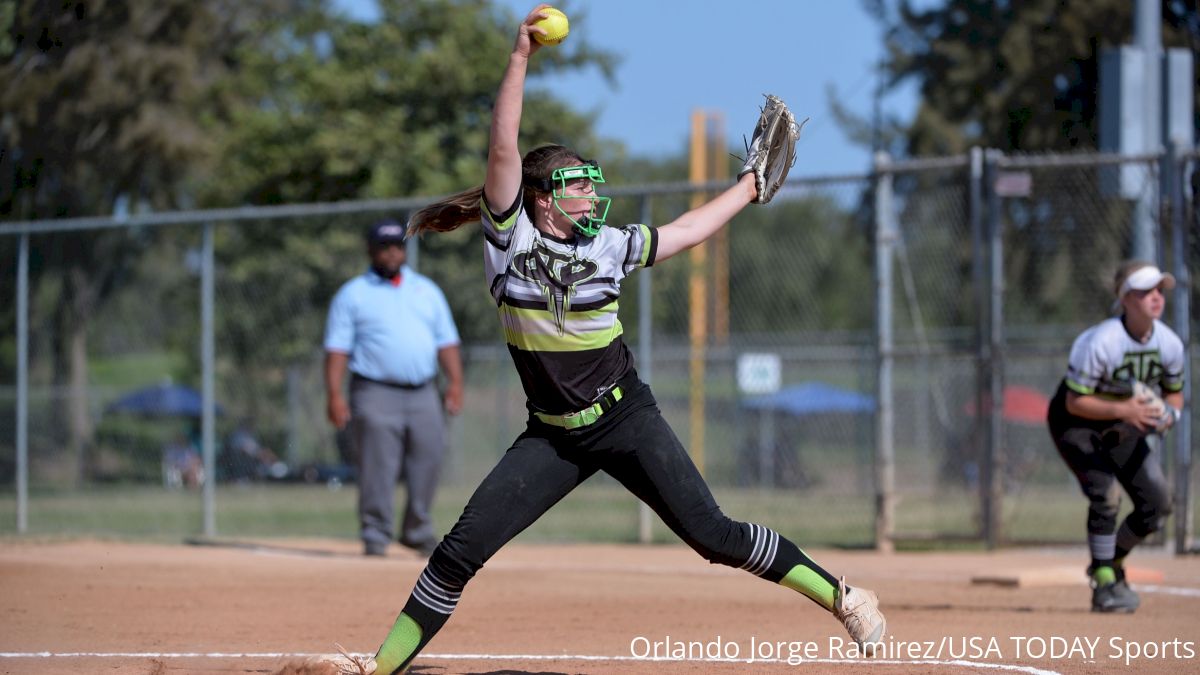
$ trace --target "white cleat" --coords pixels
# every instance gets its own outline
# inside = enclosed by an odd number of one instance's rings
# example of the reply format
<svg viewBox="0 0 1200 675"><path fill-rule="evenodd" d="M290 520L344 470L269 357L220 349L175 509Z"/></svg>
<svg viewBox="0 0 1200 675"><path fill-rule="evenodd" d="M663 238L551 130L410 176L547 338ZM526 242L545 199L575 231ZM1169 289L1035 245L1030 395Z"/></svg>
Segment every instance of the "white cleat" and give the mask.
<svg viewBox="0 0 1200 675"><path fill-rule="evenodd" d="M322 658L321 662L337 668L338 675L374 675L377 667L374 658L367 656L360 656L348 653L340 644L334 643L340 654Z"/></svg>
<svg viewBox="0 0 1200 675"><path fill-rule="evenodd" d="M851 637L858 645L862 654L869 656L875 655L876 648L883 638L886 628L886 621L878 606L878 598L874 592L861 588L847 587L843 576L839 581L838 592L834 607L834 614L842 623Z"/></svg>

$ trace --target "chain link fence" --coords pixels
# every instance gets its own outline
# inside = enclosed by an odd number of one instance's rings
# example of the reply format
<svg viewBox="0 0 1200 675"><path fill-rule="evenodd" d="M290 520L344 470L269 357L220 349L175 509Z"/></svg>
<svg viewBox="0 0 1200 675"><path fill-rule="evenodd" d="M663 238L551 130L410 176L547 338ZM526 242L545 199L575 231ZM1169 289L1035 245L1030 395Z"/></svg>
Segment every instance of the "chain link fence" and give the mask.
<svg viewBox="0 0 1200 675"><path fill-rule="evenodd" d="M626 280L620 312L626 338L668 421L701 468L727 514L770 525L805 545L871 546L877 542L881 496L895 507L885 535L899 544L970 540L995 544L1082 541L1086 505L1044 429L1044 406L1063 375L1070 343L1079 332L1108 314L1111 272L1138 244L1136 222L1149 227L1165 269L1195 273L1200 257L1192 186L1195 156L1178 163L1182 200L1159 199L1161 163L1151 158L980 155L881 166L875 175L794 178L768 208L747 208L718 238ZM192 535L357 537L352 449L326 422L320 346L328 303L342 282L367 268L363 233L382 213L402 218L423 201L395 200L71 221L0 225L0 247L12 306L1 311L0 392L0 532L177 538ZM445 290L464 341L467 409L449 422L451 445L435 518L443 531L451 525L474 487L524 427L524 396L502 340L478 259L482 243L478 228L412 240L409 262ZM600 474L521 536L534 539L673 540L664 526L647 524L632 496ZM661 225L688 209L699 188L677 184L615 188L610 222ZM1180 493L1196 493L1189 448L1169 437L1164 454ZM1143 209L1146 199L1113 188L1113 172L1171 209ZM216 413L207 436L201 403L209 367ZM893 478L879 472L881 433L886 433ZM877 237L883 218L894 222L894 238ZM212 358L205 358L205 332L212 331ZM885 401L891 413L885 426L877 413ZM880 275L881 245L891 273ZM880 200L883 177L889 179L888 201ZM1191 348L1191 382L1200 352ZM892 343L881 350L884 322ZM1177 511L1192 514L1194 498Z"/></svg>

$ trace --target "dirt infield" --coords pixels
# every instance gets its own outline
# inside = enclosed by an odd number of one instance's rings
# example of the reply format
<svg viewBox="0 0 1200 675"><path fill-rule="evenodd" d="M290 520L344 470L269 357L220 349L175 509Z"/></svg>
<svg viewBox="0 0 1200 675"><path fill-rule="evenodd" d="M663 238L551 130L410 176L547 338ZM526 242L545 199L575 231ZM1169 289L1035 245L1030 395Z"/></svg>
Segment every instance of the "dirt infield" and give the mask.
<svg viewBox="0 0 1200 675"><path fill-rule="evenodd" d="M844 642L840 626L827 614L797 594L730 569L709 565L683 547L513 545L501 552L468 588L453 619L416 662L411 672L423 674L478 673L940 673L1021 672L1094 673L1200 673L1200 561L1148 551L1137 558L1140 566L1163 572L1162 584L1141 587L1143 606L1134 616L1095 615L1087 611L1089 592L1083 585L1051 585L1016 589L971 584L972 576L1000 570L1053 568L1085 564L1084 550L879 555L867 552L808 551L830 570L878 591L890 625L884 655L871 661L856 658ZM398 549L387 559L362 559L355 542L287 541L252 547L172 546L85 541L49 542L7 540L0 550L0 673L270 673L309 654L332 652L335 640L354 652L374 651L423 567L423 561Z"/></svg>

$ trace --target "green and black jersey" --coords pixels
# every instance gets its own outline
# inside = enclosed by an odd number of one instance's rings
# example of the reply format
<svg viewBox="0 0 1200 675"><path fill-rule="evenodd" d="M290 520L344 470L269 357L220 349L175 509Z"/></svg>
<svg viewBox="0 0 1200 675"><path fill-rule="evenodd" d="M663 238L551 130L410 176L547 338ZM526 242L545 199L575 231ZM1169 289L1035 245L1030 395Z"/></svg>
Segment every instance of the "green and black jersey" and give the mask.
<svg viewBox="0 0 1200 675"><path fill-rule="evenodd" d="M1103 429L1116 424L1115 420L1091 420L1071 415L1066 409L1066 397L1069 390L1081 395L1095 395L1112 399L1127 397L1131 394L1131 383L1136 380L1163 394L1183 391L1185 356L1182 340L1161 320L1154 320L1150 338L1144 343L1129 335L1121 317L1112 317L1088 328L1075 339L1068 360L1067 371L1050 405L1049 417L1052 428L1063 428L1074 426Z"/></svg>
<svg viewBox="0 0 1200 675"><path fill-rule="evenodd" d="M653 264L657 245L657 231L642 224L602 228L597 237L562 240L538 231L524 211L519 198L507 214L495 215L482 203L486 278L498 309L505 338L529 402L533 409L552 414L563 414L584 409L632 368L632 357L622 338L622 327L617 315L621 280L635 269Z"/></svg>
<svg viewBox="0 0 1200 675"><path fill-rule="evenodd" d="M1064 381L1066 387L1082 395L1112 395L1121 390L1117 383L1138 380L1164 394L1183 390L1185 358L1182 341L1167 325L1154 319L1151 336L1144 344L1128 334L1121 317L1113 317L1096 324L1078 336L1073 344ZM1129 395L1126 387L1123 394L1116 393L1117 397Z"/></svg>

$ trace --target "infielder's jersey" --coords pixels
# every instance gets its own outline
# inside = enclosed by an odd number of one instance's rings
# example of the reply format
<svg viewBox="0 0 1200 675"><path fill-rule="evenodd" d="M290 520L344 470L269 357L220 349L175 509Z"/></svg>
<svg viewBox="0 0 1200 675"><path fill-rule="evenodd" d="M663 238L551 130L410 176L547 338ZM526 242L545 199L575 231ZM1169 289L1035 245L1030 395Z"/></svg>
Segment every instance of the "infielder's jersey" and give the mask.
<svg viewBox="0 0 1200 675"><path fill-rule="evenodd" d="M485 269L490 291L497 304L504 336L532 408L551 414L563 414L584 409L632 368L632 356L621 338L623 330L617 314L621 280L635 269L653 264L657 246L657 231L644 225L604 226L594 238L557 239L536 229L522 207L520 196L508 214L494 215L482 202Z"/></svg>
<svg viewBox="0 0 1200 675"><path fill-rule="evenodd" d="M1120 317L1113 317L1093 326L1078 336L1071 349L1064 384L1071 390L1084 395L1129 395L1128 383L1136 379L1163 393L1177 392L1183 389L1184 358L1182 341L1169 327L1155 319L1150 339L1143 344L1129 335Z"/></svg>

